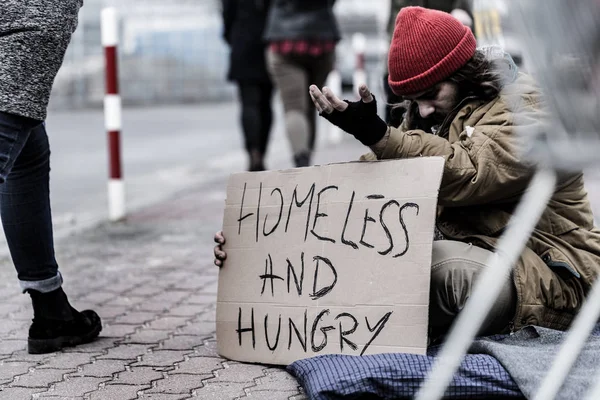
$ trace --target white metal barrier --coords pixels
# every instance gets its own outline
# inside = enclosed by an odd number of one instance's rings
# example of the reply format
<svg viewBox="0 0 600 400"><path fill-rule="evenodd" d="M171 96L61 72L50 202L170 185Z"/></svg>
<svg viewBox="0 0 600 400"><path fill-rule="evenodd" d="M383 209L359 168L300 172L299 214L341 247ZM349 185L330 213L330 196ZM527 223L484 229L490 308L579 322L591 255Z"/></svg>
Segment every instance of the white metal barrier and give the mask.
<svg viewBox="0 0 600 400"><path fill-rule="evenodd" d="M595 0L579 0L575 2L560 0L530 0L526 2L486 0L474 0L476 27L493 36L485 38L497 44L504 43L502 17L511 19L514 32L521 40L529 60L528 67L541 84L550 112L547 122L529 144L528 159L537 163L540 167L529 189L519 205L507 230L500 240L496 256L489 261L488 268L479 279L471 297L458 317L442 350L428 378L417 395L418 400L432 400L441 398L498 294L501 279L496 279L511 269L529 237L554 190L556 171L564 169L576 171L600 163L600 63L597 52L600 41L600 3ZM535 400L555 399L600 315L600 279L597 279L570 330L553 364L535 396ZM600 375L585 399L600 400ZM478 15L486 15L485 21L477 20ZM485 23L494 25L485 27Z"/></svg>

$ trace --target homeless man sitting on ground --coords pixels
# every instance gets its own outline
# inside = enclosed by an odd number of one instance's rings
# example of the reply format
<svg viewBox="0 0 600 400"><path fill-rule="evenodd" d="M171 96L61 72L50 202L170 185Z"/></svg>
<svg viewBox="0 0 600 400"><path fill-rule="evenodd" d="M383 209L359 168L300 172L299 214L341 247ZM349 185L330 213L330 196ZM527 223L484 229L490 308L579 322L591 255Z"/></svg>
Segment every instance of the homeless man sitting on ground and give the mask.
<svg viewBox="0 0 600 400"><path fill-rule="evenodd" d="M327 120L353 135L373 151L362 159L378 160L442 155L446 160L440 192L437 226L444 239L433 243L429 322L432 340L443 336L469 297L475 280L481 272L533 175L533 167L521 161L514 130L516 113L520 124L536 124L542 116L540 96L530 77L520 73L500 77L492 61L476 48L476 41L470 30L447 13L410 6L399 13L389 53L389 83L394 93L411 102L404 123L397 129L386 125L377 115L376 101L365 85L359 89L362 100L355 102L341 101L327 88L310 87L310 93L317 109ZM571 174L560 177L553 196L518 261L511 276L507 276L501 294L489 314L480 333L486 335L506 332L531 325L560 329L568 327L600 270L600 230L593 226L593 217L581 174ZM220 267L227 256L220 247L225 242L221 232L216 237L215 262Z"/></svg>

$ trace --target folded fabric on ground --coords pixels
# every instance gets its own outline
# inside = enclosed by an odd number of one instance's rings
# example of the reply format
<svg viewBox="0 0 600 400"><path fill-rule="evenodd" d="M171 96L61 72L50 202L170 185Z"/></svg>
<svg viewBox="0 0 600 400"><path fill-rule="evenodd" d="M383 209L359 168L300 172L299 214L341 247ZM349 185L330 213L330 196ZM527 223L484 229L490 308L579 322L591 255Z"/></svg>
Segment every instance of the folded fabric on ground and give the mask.
<svg viewBox="0 0 600 400"><path fill-rule="evenodd" d="M408 399L413 397L432 367L438 348L431 348L426 355L405 354L401 353L364 356L327 355L315 357L298 361L288 366L288 371L297 378L311 400L356 399ZM523 396L515 382L508 373L494 357L483 354L470 354L465 357L458 372L447 389L445 399L522 399Z"/></svg>
<svg viewBox="0 0 600 400"><path fill-rule="evenodd" d="M531 398L548 372L566 336L565 332L536 327L528 327L512 335L496 336L476 340L462 362L446 392L444 399L517 399ZM440 347L431 347L426 355L402 354L385 354L366 356L325 355L298 361L288 366L288 371L297 378L310 399L318 400L383 399L408 399L414 397L431 368ZM600 372L600 323L590 337L557 397L561 399L581 399Z"/></svg>
<svg viewBox="0 0 600 400"><path fill-rule="evenodd" d="M494 356L508 371L526 398L532 398L539 388L548 372L553 364L562 344L568 333L539 327L527 327L500 341L486 338L475 341L470 349L470 353L482 353ZM576 400L584 398L591 385L595 383L600 373L600 325L598 325L586 343L558 394L555 398L563 400Z"/></svg>

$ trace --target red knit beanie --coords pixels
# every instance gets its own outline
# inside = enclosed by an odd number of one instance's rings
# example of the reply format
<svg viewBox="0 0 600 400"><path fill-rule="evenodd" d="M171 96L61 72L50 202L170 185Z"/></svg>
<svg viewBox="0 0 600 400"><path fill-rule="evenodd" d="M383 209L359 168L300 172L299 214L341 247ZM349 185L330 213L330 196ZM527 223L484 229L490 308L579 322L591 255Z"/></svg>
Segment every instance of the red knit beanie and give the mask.
<svg viewBox="0 0 600 400"><path fill-rule="evenodd" d="M399 96L409 95L424 91L447 78L460 68L465 65L474 54L476 49L476 40L470 29L466 27L448 13L419 7L405 7L398 14L388 57L389 84L393 92Z"/></svg>

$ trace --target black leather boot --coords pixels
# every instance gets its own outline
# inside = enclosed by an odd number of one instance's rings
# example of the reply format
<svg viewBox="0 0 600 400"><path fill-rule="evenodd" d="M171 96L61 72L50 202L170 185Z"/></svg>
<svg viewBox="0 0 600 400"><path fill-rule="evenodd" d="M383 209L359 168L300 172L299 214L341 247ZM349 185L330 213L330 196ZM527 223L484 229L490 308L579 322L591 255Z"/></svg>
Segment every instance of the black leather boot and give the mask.
<svg viewBox="0 0 600 400"><path fill-rule="evenodd" d="M28 345L28 353L33 354L42 354L58 351L65 347L75 346L93 341L99 334L102 328L100 317L92 309L79 312L71 306L61 287L51 292L43 293L33 290L29 290L34 310L34 318L29 330Z"/></svg>

